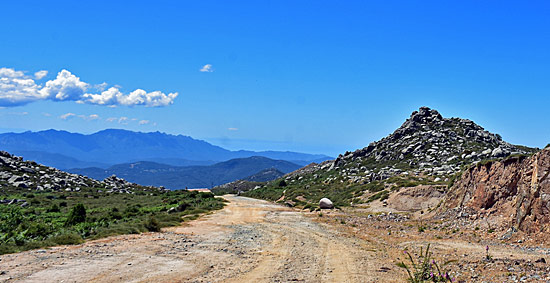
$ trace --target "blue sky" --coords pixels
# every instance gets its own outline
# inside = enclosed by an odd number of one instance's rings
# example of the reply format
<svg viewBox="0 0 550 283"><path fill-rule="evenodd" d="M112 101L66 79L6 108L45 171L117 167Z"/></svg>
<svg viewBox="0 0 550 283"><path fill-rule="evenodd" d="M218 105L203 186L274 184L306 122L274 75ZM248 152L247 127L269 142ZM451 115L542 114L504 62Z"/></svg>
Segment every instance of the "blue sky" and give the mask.
<svg viewBox="0 0 550 283"><path fill-rule="evenodd" d="M550 142L550 51L550 3L545 1L265 1L135 1L130 5L124 1L6 1L0 11L1 40L0 49L0 68L22 73L11 73L11 79L32 80L36 89L28 100L0 95L0 130L5 131L56 129L87 133L107 128L121 128L140 131L157 131L193 136L230 149L289 150L333 155L362 147L391 133L416 109L425 105L439 110L443 116L469 118L512 143L541 147ZM111 88L118 96L102 94ZM207 64L212 65L208 72L199 71ZM62 70L68 71L61 79L57 76Z"/></svg>

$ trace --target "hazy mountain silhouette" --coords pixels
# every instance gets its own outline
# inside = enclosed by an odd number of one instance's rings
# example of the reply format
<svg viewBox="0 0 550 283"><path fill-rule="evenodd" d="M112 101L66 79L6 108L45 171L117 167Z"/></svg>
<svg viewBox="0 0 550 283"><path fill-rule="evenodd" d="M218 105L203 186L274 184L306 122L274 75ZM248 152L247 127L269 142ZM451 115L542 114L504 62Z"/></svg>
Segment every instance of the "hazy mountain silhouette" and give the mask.
<svg viewBox="0 0 550 283"><path fill-rule="evenodd" d="M36 132L10 133L0 134L0 149L20 155L29 160L34 160L40 163L58 168L93 167L105 168L112 165L140 161L148 161L180 166L207 165L236 158L244 158L254 156L261 156L273 159L290 161L302 165L315 161L327 160L332 158L319 154L309 154L293 152L268 151L258 152L241 150L237 151L231 151L204 141L181 135L174 135L157 132L151 132L147 133L116 129L107 129L90 135L54 130L48 130Z"/></svg>
<svg viewBox="0 0 550 283"><path fill-rule="evenodd" d="M68 172L84 175L92 178L101 180L114 174L129 181L143 185L164 186L171 189L210 187L226 183L245 178L264 170L271 169L285 173L292 172L302 166L283 160L275 160L263 157L255 156L254 157L240 158L218 163L208 166L175 166L146 161L142 162L119 164L112 166L107 169L95 168L69 169Z"/></svg>

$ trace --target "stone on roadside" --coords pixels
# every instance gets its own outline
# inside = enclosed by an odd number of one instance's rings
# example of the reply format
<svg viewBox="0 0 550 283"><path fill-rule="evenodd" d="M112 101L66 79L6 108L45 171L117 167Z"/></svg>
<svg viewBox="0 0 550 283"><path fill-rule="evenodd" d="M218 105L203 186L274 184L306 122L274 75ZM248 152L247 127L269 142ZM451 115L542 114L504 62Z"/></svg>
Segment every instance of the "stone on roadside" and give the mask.
<svg viewBox="0 0 550 283"><path fill-rule="evenodd" d="M334 206L331 200L327 198L322 198L319 203L319 207L322 209L333 209L334 207Z"/></svg>

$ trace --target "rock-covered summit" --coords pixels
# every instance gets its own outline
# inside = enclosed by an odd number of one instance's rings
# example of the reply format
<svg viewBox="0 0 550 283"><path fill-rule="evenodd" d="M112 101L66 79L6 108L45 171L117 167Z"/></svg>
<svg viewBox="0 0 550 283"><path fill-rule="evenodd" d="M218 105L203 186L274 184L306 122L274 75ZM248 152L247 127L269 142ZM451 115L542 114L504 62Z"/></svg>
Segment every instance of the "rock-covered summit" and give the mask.
<svg viewBox="0 0 550 283"><path fill-rule="evenodd" d="M529 148L513 145L503 141L500 135L491 133L470 120L458 118L443 118L438 111L422 106L418 111L414 111L408 119L396 130L388 136L362 149L340 155L334 162L334 167L341 167L351 163L369 163L384 167L388 174L405 171L410 168L414 173L424 173L428 175L449 175L459 171L461 165L474 163L484 159L503 157L513 154L523 154L533 152ZM376 171L374 167L371 173Z"/></svg>

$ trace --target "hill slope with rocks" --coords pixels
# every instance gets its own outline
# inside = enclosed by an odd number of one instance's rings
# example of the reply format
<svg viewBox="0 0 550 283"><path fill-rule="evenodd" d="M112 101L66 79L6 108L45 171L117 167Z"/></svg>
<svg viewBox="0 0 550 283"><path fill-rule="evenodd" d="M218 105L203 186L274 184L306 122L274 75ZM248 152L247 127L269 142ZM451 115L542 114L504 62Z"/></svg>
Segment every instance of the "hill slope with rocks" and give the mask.
<svg viewBox="0 0 550 283"><path fill-rule="evenodd" d="M128 180L142 185L163 186L172 189L197 188L208 188L222 184L245 178L250 178L254 181L264 181L273 179L281 176L281 172L287 173L296 170L302 166L283 160L275 160L263 157L256 156L252 157L235 159L206 166L188 166L184 167L150 162L139 162L115 165L107 169L95 168L73 169L67 170L70 172L85 175L99 180L111 175L116 175ZM263 170L269 170L264 172L258 173Z"/></svg>
<svg viewBox="0 0 550 283"><path fill-rule="evenodd" d="M265 151L259 152L241 150L237 151L231 151L204 141L181 135L173 135L157 132L144 133L117 129L108 129L88 135L63 131L50 130L35 132L13 133L6 133L0 134L0 149L23 156L27 160L31 160L60 169L92 167L106 168L116 164L148 161L179 166L207 165L232 159L259 156L301 164L307 164L314 161L331 159L327 156L319 154L309 154L294 152Z"/></svg>
<svg viewBox="0 0 550 283"><path fill-rule="evenodd" d="M32 161L24 161L22 157L16 156L4 151L0 151L0 189L11 187L23 189L28 191L77 192L84 188L97 188L99 192L112 193L134 193L134 190L159 190L158 188L141 186L113 176L108 177L101 181L80 175L68 173L54 168L45 166Z"/></svg>
<svg viewBox="0 0 550 283"><path fill-rule="evenodd" d="M348 205L387 199L390 193L404 187L423 185L446 186L463 167L484 160L504 157L517 154L531 154L537 150L528 147L513 145L502 140L501 136L489 132L472 121L459 118L444 118L438 111L422 106L418 111L414 111L402 125L390 135L361 149L338 156L335 160L307 166L289 174L256 190L250 191L246 195L274 200L282 200L286 197L298 204L316 202L324 196L336 200L337 205Z"/></svg>

